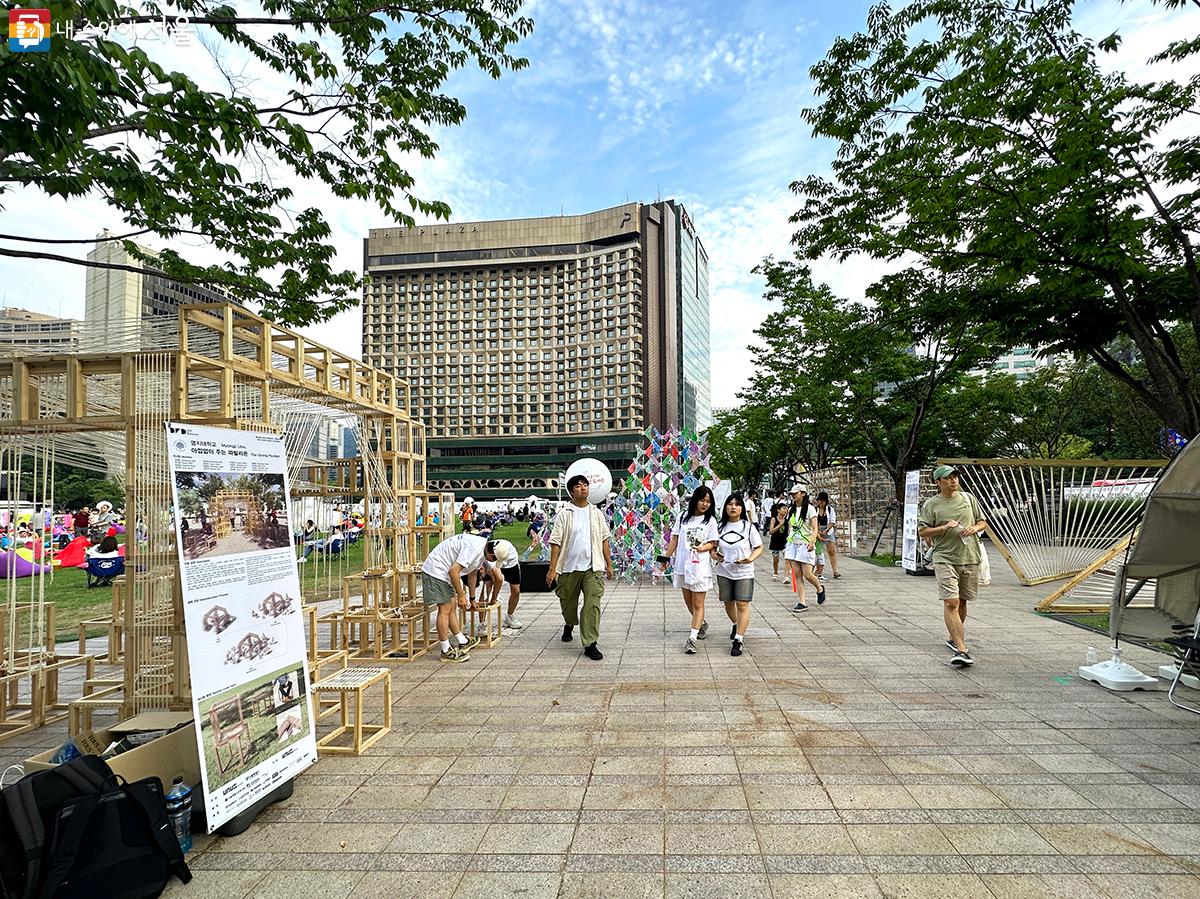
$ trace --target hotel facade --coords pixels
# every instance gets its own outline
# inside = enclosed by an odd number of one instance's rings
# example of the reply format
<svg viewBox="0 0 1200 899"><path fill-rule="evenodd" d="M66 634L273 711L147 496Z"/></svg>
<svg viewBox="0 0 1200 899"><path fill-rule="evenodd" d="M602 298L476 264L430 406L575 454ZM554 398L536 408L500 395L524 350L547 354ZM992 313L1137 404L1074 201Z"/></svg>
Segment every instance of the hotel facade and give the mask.
<svg viewBox="0 0 1200 899"><path fill-rule="evenodd" d="M632 203L584 215L372 229L364 242L364 360L409 381L413 388L414 413L429 425L429 487L485 499L555 495L558 473L580 456L596 456L622 475L648 426L706 429L710 421L708 258L683 205L667 200L650 204Z"/></svg>

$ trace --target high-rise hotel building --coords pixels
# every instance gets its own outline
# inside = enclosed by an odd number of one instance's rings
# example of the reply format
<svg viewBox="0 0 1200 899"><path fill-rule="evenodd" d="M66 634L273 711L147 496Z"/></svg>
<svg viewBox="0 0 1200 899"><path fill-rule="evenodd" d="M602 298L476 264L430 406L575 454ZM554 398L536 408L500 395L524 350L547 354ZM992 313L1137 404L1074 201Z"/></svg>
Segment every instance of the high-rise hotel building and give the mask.
<svg viewBox="0 0 1200 899"><path fill-rule="evenodd" d="M581 455L601 458L620 476L639 447L646 426L706 428L710 422L708 259L685 208L669 199L652 204L631 203L585 215L373 229L364 243L364 265L368 280L364 302L363 359L411 383L415 412L429 427L429 486L481 499L555 495L558 474Z"/></svg>

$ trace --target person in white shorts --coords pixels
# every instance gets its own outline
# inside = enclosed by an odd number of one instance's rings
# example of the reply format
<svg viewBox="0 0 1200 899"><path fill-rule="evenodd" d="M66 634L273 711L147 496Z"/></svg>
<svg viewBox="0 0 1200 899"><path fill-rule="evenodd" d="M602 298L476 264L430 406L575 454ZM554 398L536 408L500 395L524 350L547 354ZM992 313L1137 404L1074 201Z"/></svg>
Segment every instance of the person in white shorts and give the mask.
<svg viewBox="0 0 1200 899"><path fill-rule="evenodd" d="M798 599L791 611L799 613L808 610L805 588L806 580L816 590L817 604L825 603L825 591L813 570L815 562L815 543L817 539L817 512L815 504L810 502L808 486L800 482L791 488L792 505L788 515L788 541L785 551L785 559L795 583Z"/></svg>
<svg viewBox="0 0 1200 899"><path fill-rule="evenodd" d="M684 648L685 653L694 655L697 651L696 641L705 638L708 628L704 616L705 595L712 587L711 551L715 548L718 535L714 496L708 486L700 485L694 491L689 501L686 513L680 517L673 530L671 539L665 551L665 557L671 559L674 565L673 585L682 591L684 602L691 616L691 629Z"/></svg>

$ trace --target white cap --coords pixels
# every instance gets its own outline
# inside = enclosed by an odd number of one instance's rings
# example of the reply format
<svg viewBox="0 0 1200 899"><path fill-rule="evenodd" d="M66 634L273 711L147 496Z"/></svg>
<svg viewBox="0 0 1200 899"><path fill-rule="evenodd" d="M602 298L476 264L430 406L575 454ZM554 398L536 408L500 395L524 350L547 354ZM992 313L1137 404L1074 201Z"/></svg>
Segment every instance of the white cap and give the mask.
<svg viewBox="0 0 1200 899"><path fill-rule="evenodd" d="M800 492L810 493L809 486L804 483L796 483L790 488L789 492L790 496Z"/></svg>
<svg viewBox="0 0 1200 899"><path fill-rule="evenodd" d="M515 547L509 540L495 540L493 546L493 551L496 557L496 564L500 567L504 567L508 563L517 559L517 552Z"/></svg>
<svg viewBox="0 0 1200 899"><path fill-rule="evenodd" d="M468 504L473 503L474 503L474 498L469 496L465 498L464 503Z"/></svg>

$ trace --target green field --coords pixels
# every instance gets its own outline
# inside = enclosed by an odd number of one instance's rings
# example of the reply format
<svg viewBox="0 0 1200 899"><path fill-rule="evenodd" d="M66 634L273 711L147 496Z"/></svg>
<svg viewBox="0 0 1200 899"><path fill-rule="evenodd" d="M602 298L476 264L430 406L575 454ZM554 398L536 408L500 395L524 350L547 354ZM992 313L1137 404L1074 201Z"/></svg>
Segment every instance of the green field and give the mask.
<svg viewBox="0 0 1200 899"><path fill-rule="evenodd" d="M56 605L56 639L60 642L77 640L79 623L84 620L107 616L111 609L111 587L98 587L89 590L86 586L86 571L82 569L59 569L45 586L46 600ZM340 596L341 577L359 572L364 568L364 542L360 541L335 558L330 565L311 562L299 566L302 593L308 602ZM530 542L526 535L527 523L518 522L495 529L495 538L510 540L520 553L527 548ZM18 582L18 601L29 601L29 590L37 588L37 579L29 578ZM101 629L89 630L89 636L96 636L105 632Z"/></svg>

